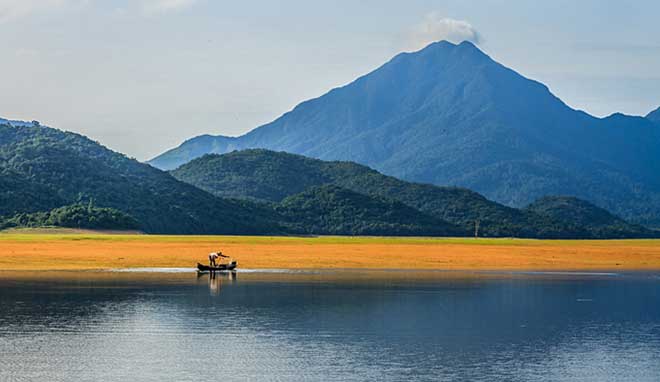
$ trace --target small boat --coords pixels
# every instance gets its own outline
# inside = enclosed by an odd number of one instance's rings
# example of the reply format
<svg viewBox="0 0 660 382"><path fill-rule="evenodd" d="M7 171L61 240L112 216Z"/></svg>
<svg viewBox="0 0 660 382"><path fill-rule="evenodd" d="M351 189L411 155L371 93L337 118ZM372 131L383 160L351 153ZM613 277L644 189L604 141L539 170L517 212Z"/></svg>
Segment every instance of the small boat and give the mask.
<svg viewBox="0 0 660 382"><path fill-rule="evenodd" d="M198 263L197 266L198 272L212 272L233 271L235 270L237 266L237 262L235 261L230 262L232 263L226 264L221 264L214 267L205 265Z"/></svg>

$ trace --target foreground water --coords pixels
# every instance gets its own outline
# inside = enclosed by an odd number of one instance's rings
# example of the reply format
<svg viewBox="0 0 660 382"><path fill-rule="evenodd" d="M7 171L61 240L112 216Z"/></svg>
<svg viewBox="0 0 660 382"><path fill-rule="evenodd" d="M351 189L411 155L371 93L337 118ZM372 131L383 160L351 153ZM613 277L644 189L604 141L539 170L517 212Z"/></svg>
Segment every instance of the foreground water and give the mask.
<svg viewBox="0 0 660 382"><path fill-rule="evenodd" d="M536 381L660 381L660 276L649 274L477 274L377 272L241 273L234 276L198 277L189 272L178 274L13 274L0 272L0 381L69 381L306 380Z"/></svg>

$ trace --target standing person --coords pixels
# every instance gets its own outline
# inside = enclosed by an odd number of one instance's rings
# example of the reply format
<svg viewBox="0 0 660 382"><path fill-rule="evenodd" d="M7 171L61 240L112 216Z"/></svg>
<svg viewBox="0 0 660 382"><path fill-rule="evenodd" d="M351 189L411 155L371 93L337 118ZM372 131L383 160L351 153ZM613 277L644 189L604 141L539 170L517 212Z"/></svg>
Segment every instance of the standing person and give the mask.
<svg viewBox="0 0 660 382"><path fill-rule="evenodd" d="M217 262L217 261L220 257L225 258L229 258L229 256L223 255L221 251L217 251L219 252L213 252L209 254L209 262L210 266L216 267L218 265Z"/></svg>
<svg viewBox="0 0 660 382"><path fill-rule="evenodd" d="M217 266L216 261L219 257L220 257L218 253L214 252L213 252L209 254L209 264L212 268L213 267Z"/></svg>

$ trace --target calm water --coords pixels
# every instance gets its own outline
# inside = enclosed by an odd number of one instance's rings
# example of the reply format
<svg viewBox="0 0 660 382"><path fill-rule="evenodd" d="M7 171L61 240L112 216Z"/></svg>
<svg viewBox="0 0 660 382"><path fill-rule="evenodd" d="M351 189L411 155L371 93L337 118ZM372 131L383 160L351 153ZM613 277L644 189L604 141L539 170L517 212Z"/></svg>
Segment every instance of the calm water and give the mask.
<svg viewBox="0 0 660 382"><path fill-rule="evenodd" d="M390 381L660 381L660 278L656 275L518 275L376 272L346 274L327 273L238 273L235 279L220 275L214 280L189 274L103 274L33 275L0 273L0 381L94 381L278 380L287 381L367 380Z"/></svg>

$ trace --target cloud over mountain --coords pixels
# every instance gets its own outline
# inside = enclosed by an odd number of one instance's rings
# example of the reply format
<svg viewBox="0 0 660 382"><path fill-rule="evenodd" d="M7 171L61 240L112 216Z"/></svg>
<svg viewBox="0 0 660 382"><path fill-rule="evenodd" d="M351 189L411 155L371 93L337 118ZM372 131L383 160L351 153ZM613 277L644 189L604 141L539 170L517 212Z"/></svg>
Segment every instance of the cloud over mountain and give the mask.
<svg viewBox="0 0 660 382"><path fill-rule="evenodd" d="M409 33L408 40L408 49L414 51L421 49L432 42L445 40L456 43L467 41L477 44L481 42L482 38L478 31L467 21L445 18L436 12L431 12L425 16L424 20L412 27Z"/></svg>
<svg viewBox="0 0 660 382"><path fill-rule="evenodd" d="M152 14L155 13L161 13L173 11L176 11L187 8L193 5L197 0L144 0L142 6L144 12Z"/></svg>

